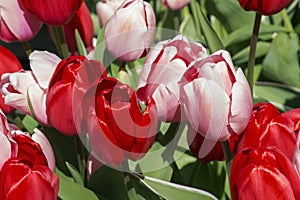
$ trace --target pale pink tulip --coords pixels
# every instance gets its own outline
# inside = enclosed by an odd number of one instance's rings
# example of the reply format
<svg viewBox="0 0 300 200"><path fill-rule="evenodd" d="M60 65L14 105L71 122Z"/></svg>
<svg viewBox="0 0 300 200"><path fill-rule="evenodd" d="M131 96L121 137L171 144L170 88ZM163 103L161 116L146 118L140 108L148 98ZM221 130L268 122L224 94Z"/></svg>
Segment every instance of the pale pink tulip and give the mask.
<svg viewBox="0 0 300 200"><path fill-rule="evenodd" d="M172 10L179 10L183 8L185 6L190 3L190 0L161 0L164 5Z"/></svg>
<svg viewBox="0 0 300 200"><path fill-rule="evenodd" d="M103 27L105 24L110 18L114 13L121 5L125 0L103 0L102 2L98 2L96 5L96 10L98 17L100 25L100 27Z"/></svg>
<svg viewBox="0 0 300 200"><path fill-rule="evenodd" d="M31 39L36 36L42 26L42 22L36 18L36 17L26 10L19 0L0 0L0 37L2 41L9 42L17 42L27 41Z"/></svg>
<svg viewBox="0 0 300 200"><path fill-rule="evenodd" d="M29 115L33 116L36 120L45 125L48 125L48 121L46 113L46 97L48 85L51 77L57 65L61 59L54 54L44 51L35 51L29 56L30 64L32 71L22 71L14 73L7 73L2 76L1 86L1 90L4 97L5 104L13 107Z"/></svg>
<svg viewBox="0 0 300 200"><path fill-rule="evenodd" d="M154 37L156 24L155 14L150 4L144 1L140 0L126 0L121 6L120 8L116 10L114 14L110 19L107 24L105 32L105 41L108 51L115 57L123 61L133 61L141 57L145 56L152 43Z"/></svg>
<svg viewBox="0 0 300 200"><path fill-rule="evenodd" d="M137 93L138 98L145 102L150 95L156 103L158 115L161 121L167 121L171 122L184 120L183 118L180 107L179 99L180 91L178 83L181 79L189 64L197 58L202 58L207 57L206 50L201 44L188 41L185 37L179 35L172 39L160 42L153 47L147 56L145 63L140 76Z"/></svg>
<svg viewBox="0 0 300 200"><path fill-rule="evenodd" d="M247 81L241 69L235 70L229 53L225 51L219 51L206 58L197 60L191 63L184 75L180 83L182 86L182 92L181 101L184 105L184 109L186 117L192 127L208 139L216 141L223 141L228 139L232 133L240 134L246 127L252 111L252 101L250 89Z"/></svg>

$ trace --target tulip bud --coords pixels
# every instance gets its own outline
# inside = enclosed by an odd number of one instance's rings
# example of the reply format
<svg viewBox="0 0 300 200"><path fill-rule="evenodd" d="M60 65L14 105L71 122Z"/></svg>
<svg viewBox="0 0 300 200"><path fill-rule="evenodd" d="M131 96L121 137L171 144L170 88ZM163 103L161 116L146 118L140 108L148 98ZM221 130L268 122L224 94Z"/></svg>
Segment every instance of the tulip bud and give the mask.
<svg viewBox="0 0 300 200"><path fill-rule="evenodd" d="M182 89L181 101L184 106L185 115L192 128L196 130L206 138L210 140L219 141L223 141L228 139L232 133L238 134L239 135L246 127L251 114L252 106L252 101L250 89L247 81L241 69L235 70L229 53L225 51L219 51L206 58L201 58L191 63L180 82Z"/></svg>
<svg viewBox="0 0 300 200"><path fill-rule="evenodd" d="M108 51L115 57L123 61L133 61L141 57L145 56L151 46L154 36L156 23L155 14L150 4L144 1L140 0L126 0L118 10L114 14L110 19L107 24L105 32L105 41Z"/></svg>
<svg viewBox="0 0 300 200"><path fill-rule="evenodd" d="M23 4L26 9L33 14L39 19L46 24L54 26L61 25L68 23L82 4L83 0L20 0Z"/></svg>
<svg viewBox="0 0 300 200"><path fill-rule="evenodd" d="M83 105L88 113L87 123L90 142L94 152L94 156L103 163L118 166L125 160L130 159L135 161L144 156L154 141L157 127L157 119L155 105L152 99L148 99L145 110L142 113L141 108L136 99L136 94L130 86L121 83L113 78L104 78L99 80L98 84L88 90L84 97Z"/></svg>
<svg viewBox="0 0 300 200"><path fill-rule="evenodd" d="M47 95L46 104L46 110L49 121L52 126L62 133L66 135L71 136L77 135L77 131L75 123L73 117L73 94L74 84L78 77L78 73L86 70L90 70L97 79L102 76L106 77L105 69L100 61L89 61L83 56L70 56L60 62L56 68L52 77L50 81ZM86 84L92 83L96 80L88 80L91 82L86 82ZM76 99L76 101L81 102L80 99ZM81 90L85 90L82 87Z"/></svg>
<svg viewBox="0 0 300 200"><path fill-rule="evenodd" d="M240 5L246 10L249 11L255 11L260 13L264 15L270 15L275 14L279 12L290 4L291 0L271 0L273 1L267 0L239 0Z"/></svg>
<svg viewBox="0 0 300 200"><path fill-rule="evenodd" d="M7 1L5 0L1 0L0 3L0 39L6 42L20 42L27 41L34 38L41 28L42 22L24 8L23 4L18 0L11 0ZM13 17L11 16L13 12Z"/></svg>
<svg viewBox="0 0 300 200"><path fill-rule="evenodd" d="M232 165L230 176L231 196L233 200L263 199L284 199L295 200L300 199L300 180L290 160L283 154L275 148L263 148L265 149L251 150L245 150L237 154L234 159Z"/></svg>
<svg viewBox="0 0 300 200"><path fill-rule="evenodd" d="M0 77L5 73L9 73L16 72L22 69L22 65L21 64L15 55L9 50L2 46L0 46ZM8 113L12 111L14 109L4 103L4 99L2 95L0 95L0 106L1 110L5 113Z"/></svg>
<svg viewBox="0 0 300 200"><path fill-rule="evenodd" d="M78 10L75 14L73 18L63 27L65 36L67 42L68 48L70 52L74 52L77 51L77 45L75 35L75 30L77 29L83 42L85 46L85 47L89 47L92 45L92 41L94 34L94 29L92 19L89 11L87 6L86 6L85 2L83 2Z"/></svg>
<svg viewBox="0 0 300 200"><path fill-rule="evenodd" d="M172 10L179 10L183 8L185 6L190 3L190 0L161 0L164 5Z"/></svg>
<svg viewBox="0 0 300 200"><path fill-rule="evenodd" d="M96 9L100 25L100 27L103 27L105 24L110 18L114 13L121 5L125 0L103 0L101 3L101 1L96 4Z"/></svg>
<svg viewBox="0 0 300 200"><path fill-rule="evenodd" d="M138 98L142 101L145 101L150 95L156 103L158 115L161 121L176 122L184 119L179 100L180 90L177 82L179 81L190 63L197 58L202 58L207 57L206 50L201 44L190 42L184 37L179 35L171 40L160 42L153 47L147 56L145 63L140 75L137 93Z"/></svg>

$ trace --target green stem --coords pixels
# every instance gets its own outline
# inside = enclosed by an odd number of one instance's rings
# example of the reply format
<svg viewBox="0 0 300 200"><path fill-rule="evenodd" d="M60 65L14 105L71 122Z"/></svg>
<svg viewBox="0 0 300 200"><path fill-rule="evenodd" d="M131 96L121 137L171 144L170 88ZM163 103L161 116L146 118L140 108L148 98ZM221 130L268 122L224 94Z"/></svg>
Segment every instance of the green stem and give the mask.
<svg viewBox="0 0 300 200"><path fill-rule="evenodd" d="M248 64L248 73L247 78L251 89L251 93L253 94L254 76L254 69L255 59L256 47L258 39L259 30L261 21L261 16L263 16L259 13L256 13L253 30L252 36L250 44L250 50Z"/></svg>
<svg viewBox="0 0 300 200"><path fill-rule="evenodd" d="M30 55L32 51L30 44L28 41L24 41L26 42L22 42L22 45L27 56L29 58Z"/></svg>
<svg viewBox="0 0 300 200"><path fill-rule="evenodd" d="M292 24L288 16L286 9L282 10L281 14L286 28L291 32L294 32L294 29Z"/></svg>
<svg viewBox="0 0 300 200"><path fill-rule="evenodd" d="M127 160L124 160L122 164L122 169L124 170L123 174L124 172L124 183L127 190L127 192L129 200L137 200L137 197L135 188L133 182L132 175L128 172L130 171L129 167L128 162Z"/></svg>
<svg viewBox="0 0 300 200"><path fill-rule="evenodd" d="M180 25L180 15L179 17L180 13L177 11L173 11L174 16L173 17L174 29L175 31L179 31Z"/></svg>
<svg viewBox="0 0 300 200"><path fill-rule="evenodd" d="M63 58L67 58L69 55L68 47L65 39L63 27L61 26L54 26L53 28L52 26L53 34L55 39L55 43L58 51L61 57Z"/></svg>
<svg viewBox="0 0 300 200"><path fill-rule="evenodd" d="M223 151L226 163L226 165L228 176L230 175L231 166L233 157L231 153L230 146L228 140L224 141L223 140L222 145Z"/></svg>
<svg viewBox="0 0 300 200"><path fill-rule="evenodd" d="M76 146L77 158L79 170L80 175L81 173L82 181L83 179L85 184L86 182L86 168L85 170L86 166L85 155L85 150L83 145L81 141L79 136L75 136L74 138Z"/></svg>

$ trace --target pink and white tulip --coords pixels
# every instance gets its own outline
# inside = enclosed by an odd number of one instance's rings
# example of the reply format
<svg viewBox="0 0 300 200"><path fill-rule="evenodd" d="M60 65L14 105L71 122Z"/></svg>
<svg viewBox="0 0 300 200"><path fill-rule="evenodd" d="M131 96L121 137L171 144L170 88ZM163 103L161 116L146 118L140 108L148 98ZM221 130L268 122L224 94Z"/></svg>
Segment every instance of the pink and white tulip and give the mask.
<svg viewBox="0 0 300 200"><path fill-rule="evenodd" d="M235 70L229 53L225 51L219 51L206 58L202 59L198 59L190 64L181 81L182 87L182 94L181 101L184 105L184 109L186 117L192 127L205 137L208 139L216 141L223 141L228 139L232 133L240 134L246 127L252 111L252 101L250 89L247 81L241 69Z"/></svg>
<svg viewBox="0 0 300 200"><path fill-rule="evenodd" d="M10 0L8 1L4 0L0 0L0 39L6 42L20 42L27 41L35 37L39 31L43 23L32 14L28 11L27 11L19 0ZM11 16L13 12L13 17Z"/></svg>
<svg viewBox="0 0 300 200"><path fill-rule="evenodd" d="M98 17L100 25L100 27L103 27L108 20L113 16L114 12L118 9L125 0L103 0L101 3L101 1L96 4L96 10Z"/></svg>
<svg viewBox="0 0 300 200"><path fill-rule="evenodd" d="M107 24L105 32L105 41L108 51L115 57L121 60L126 62L133 61L141 57L145 56L151 46L154 36L155 32L156 22L155 14L150 4L144 1L140 0L126 0L118 9L110 19Z"/></svg>
<svg viewBox="0 0 300 200"><path fill-rule="evenodd" d="M29 56L30 64L32 71L21 71L13 73L9 73L3 74L1 82L1 91L4 96L5 105L6 104L15 108L21 111L26 114L33 116L36 120L45 125L49 125L46 113L46 98L48 86L51 77L57 65L61 59L54 54L44 51L35 51Z"/></svg>
<svg viewBox="0 0 300 200"><path fill-rule="evenodd" d="M185 6L190 3L190 0L161 0L162 2L166 7L171 9L172 10L179 10L183 8Z"/></svg>
<svg viewBox="0 0 300 200"><path fill-rule="evenodd" d="M197 58L202 58L207 57L206 50L200 43L188 42L187 38L179 35L172 39L160 42L154 46L147 56L145 63L140 76L137 93L138 98L142 101L146 101L148 96L152 97L156 103L159 120L173 122L180 121L185 117L182 116L179 99L180 99L180 91L178 83L181 79L189 64Z"/></svg>

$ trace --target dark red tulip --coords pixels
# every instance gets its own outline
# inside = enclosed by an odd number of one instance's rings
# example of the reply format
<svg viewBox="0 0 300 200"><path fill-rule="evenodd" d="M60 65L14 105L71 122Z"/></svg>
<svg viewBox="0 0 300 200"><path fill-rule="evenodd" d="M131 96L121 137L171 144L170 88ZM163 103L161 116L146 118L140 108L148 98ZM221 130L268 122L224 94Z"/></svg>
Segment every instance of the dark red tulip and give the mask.
<svg viewBox="0 0 300 200"><path fill-rule="evenodd" d="M28 11L29 11L33 14L43 22L49 25L57 26L58 25L62 25L68 23L82 4L83 0L20 0Z"/></svg>
<svg viewBox="0 0 300 200"><path fill-rule="evenodd" d="M240 5L246 10L249 11L255 11L260 13L264 15L271 15L279 12L290 4L291 0L239 0Z"/></svg>
<svg viewBox="0 0 300 200"><path fill-rule="evenodd" d="M139 104L136 98L136 94L130 86L121 83L113 78L104 78L99 80L98 85L88 90L85 97L85 110L88 111L88 132L91 145L95 153L95 157L105 163L118 166L126 159L136 160L142 157L146 153L153 143L155 137L157 125L157 115L154 101L150 99L147 101L145 110L142 112Z"/></svg>
<svg viewBox="0 0 300 200"><path fill-rule="evenodd" d="M89 47L92 45L92 41L94 33L94 29L92 20L91 15L85 3L83 2L78 10L73 17L70 22L65 25L64 26L64 30L65 36L69 50L69 51L73 52L77 51L77 46L75 36L75 30L77 29L83 42L85 46L85 47Z"/></svg>
<svg viewBox="0 0 300 200"><path fill-rule="evenodd" d="M282 199L295 200L300 199L300 179L291 162L287 157L275 148L263 148L265 149L247 150L242 151L236 155L233 161L231 171L230 178L231 194L232 200L266 199Z"/></svg>
<svg viewBox="0 0 300 200"><path fill-rule="evenodd" d="M50 124L62 133L66 135L71 136L77 135L77 131L73 117L74 116L73 111L73 93L75 81L76 83L78 79L84 79L83 83L87 85L81 85L79 89L83 94L84 91L89 85L91 83L102 76L106 76L105 69L100 61L89 61L83 56L71 56L66 59L62 60L58 65L50 81L48 89L46 104L46 110ZM82 99L79 99L79 93L74 100L77 104ZM88 76L84 78L82 76Z"/></svg>
<svg viewBox="0 0 300 200"><path fill-rule="evenodd" d="M11 51L6 48L2 46L0 46L0 77L5 73L11 73L19 71L22 69L22 66L18 59ZM2 95L0 95L0 107L4 113L8 113L12 111L13 109L13 108L7 105L5 105Z"/></svg>

